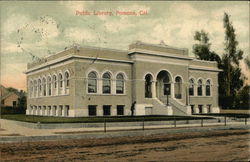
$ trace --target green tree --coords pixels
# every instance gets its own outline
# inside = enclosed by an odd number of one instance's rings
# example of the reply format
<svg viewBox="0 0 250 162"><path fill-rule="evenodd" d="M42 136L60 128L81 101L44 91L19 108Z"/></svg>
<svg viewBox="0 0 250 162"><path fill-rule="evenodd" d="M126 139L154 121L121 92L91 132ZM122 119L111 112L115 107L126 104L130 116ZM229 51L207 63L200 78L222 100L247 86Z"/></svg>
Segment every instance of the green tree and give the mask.
<svg viewBox="0 0 250 162"><path fill-rule="evenodd" d="M211 44L210 42L209 44L209 34L203 30L199 31L196 31L194 36L194 40L198 41L198 43L194 44L193 47L193 53L194 53L196 58L202 60L213 61L217 61L219 68L221 64L221 59L219 55L213 51L210 50Z"/></svg>

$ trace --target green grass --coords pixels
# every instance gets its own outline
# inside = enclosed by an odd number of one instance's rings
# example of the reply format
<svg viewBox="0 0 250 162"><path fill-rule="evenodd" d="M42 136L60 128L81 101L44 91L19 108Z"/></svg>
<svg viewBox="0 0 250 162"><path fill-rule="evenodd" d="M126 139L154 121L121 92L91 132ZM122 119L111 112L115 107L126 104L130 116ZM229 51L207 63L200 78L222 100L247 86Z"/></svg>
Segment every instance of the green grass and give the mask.
<svg viewBox="0 0 250 162"><path fill-rule="evenodd" d="M250 114L246 114L232 113L212 113L208 114L193 114L195 115L199 115L214 116L223 116L221 117L225 116L228 117L243 118L250 118Z"/></svg>
<svg viewBox="0 0 250 162"><path fill-rule="evenodd" d="M1 115L1 119L6 119L20 121L35 123L39 122L42 123L100 123L104 122L104 120L107 122L123 122L142 121L169 121L169 120L173 121L174 119L179 120L191 120L210 119L214 119L211 117L203 117L183 116L133 116L135 117L127 116L117 116L97 117L56 117L38 116L34 116L21 114L18 114L14 115Z"/></svg>

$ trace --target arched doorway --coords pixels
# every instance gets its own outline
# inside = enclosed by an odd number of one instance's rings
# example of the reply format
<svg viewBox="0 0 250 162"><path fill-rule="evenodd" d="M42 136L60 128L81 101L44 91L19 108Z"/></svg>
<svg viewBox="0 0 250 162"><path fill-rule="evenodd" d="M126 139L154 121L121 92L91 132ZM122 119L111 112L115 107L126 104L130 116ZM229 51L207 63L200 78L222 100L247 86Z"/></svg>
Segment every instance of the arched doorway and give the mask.
<svg viewBox="0 0 250 162"><path fill-rule="evenodd" d="M157 89L157 98L161 99L168 95L169 97L171 94L171 77L169 73L170 72L168 72L164 70L163 70L159 72L157 76L156 91Z"/></svg>

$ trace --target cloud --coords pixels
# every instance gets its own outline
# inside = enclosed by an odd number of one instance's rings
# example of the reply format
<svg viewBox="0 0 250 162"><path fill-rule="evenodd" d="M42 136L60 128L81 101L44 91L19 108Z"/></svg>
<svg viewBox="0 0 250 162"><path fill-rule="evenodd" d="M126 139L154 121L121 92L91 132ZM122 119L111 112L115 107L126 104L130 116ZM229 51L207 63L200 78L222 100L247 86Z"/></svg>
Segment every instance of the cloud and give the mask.
<svg viewBox="0 0 250 162"><path fill-rule="evenodd" d="M130 21L128 18L122 17L118 20L111 21L107 21L104 25L104 26L107 30L107 31L111 33L115 33L128 30L132 30L130 29L137 26L131 22Z"/></svg>
<svg viewBox="0 0 250 162"><path fill-rule="evenodd" d="M89 5L93 5L95 3L92 1L60 1L60 3L59 4L63 6L67 9L68 12L76 14L75 13L77 10L79 11L83 11L86 10Z"/></svg>
<svg viewBox="0 0 250 162"><path fill-rule="evenodd" d="M97 40L97 38L96 34L90 31L83 28L71 27L73 28L69 28L65 29L64 34L66 39L69 39L71 41L76 42L74 41L79 42L84 41L91 42Z"/></svg>

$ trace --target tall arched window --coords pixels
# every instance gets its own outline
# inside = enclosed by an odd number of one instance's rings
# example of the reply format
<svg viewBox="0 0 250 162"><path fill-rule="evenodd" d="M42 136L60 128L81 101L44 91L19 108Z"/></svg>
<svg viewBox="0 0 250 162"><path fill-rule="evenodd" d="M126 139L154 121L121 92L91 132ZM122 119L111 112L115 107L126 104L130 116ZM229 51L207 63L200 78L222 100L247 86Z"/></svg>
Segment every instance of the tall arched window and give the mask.
<svg viewBox="0 0 250 162"><path fill-rule="evenodd" d="M60 73L58 77L59 85L59 94L62 94L63 88L63 77L61 73Z"/></svg>
<svg viewBox="0 0 250 162"><path fill-rule="evenodd" d="M90 72L88 75L88 93L97 93L97 76L95 72Z"/></svg>
<svg viewBox="0 0 250 162"><path fill-rule="evenodd" d="M111 77L109 73L107 73L103 74L103 78L102 76L103 82L103 93L106 94L110 94L111 92Z"/></svg>
<svg viewBox="0 0 250 162"><path fill-rule="evenodd" d="M68 72L65 72L65 93L68 94L69 94L69 79L70 77Z"/></svg>
<svg viewBox="0 0 250 162"><path fill-rule="evenodd" d="M210 80L207 80L206 83L206 96L210 96L211 94L211 85Z"/></svg>
<svg viewBox="0 0 250 162"><path fill-rule="evenodd" d="M67 72L65 72L65 78L66 88L70 87L69 86L69 73Z"/></svg>
<svg viewBox="0 0 250 162"><path fill-rule="evenodd" d="M52 92L52 81L50 75L48 78L48 95L51 96Z"/></svg>
<svg viewBox="0 0 250 162"><path fill-rule="evenodd" d="M42 88L41 79L39 79L38 82L38 96L41 96L42 94Z"/></svg>
<svg viewBox="0 0 250 162"><path fill-rule="evenodd" d="M37 92L38 88L37 81L36 79L34 82L34 97L37 97Z"/></svg>
<svg viewBox="0 0 250 162"><path fill-rule="evenodd" d="M124 78L122 74L121 73L117 75L116 78L116 93L119 94L123 94L124 92Z"/></svg>
<svg viewBox="0 0 250 162"><path fill-rule="evenodd" d="M145 77L145 98L152 98L152 87L151 89L152 83L152 76L149 74L148 73Z"/></svg>
<svg viewBox="0 0 250 162"><path fill-rule="evenodd" d="M43 96L46 96L46 79L44 78L43 77L42 84Z"/></svg>
<svg viewBox="0 0 250 162"><path fill-rule="evenodd" d="M180 99L182 98L182 86L181 88L182 84L182 81L181 76L180 78L179 76L175 78L175 98Z"/></svg>
<svg viewBox="0 0 250 162"><path fill-rule="evenodd" d="M189 81L189 94L190 96L194 96L194 81L195 80L191 79Z"/></svg>
<svg viewBox="0 0 250 162"><path fill-rule="evenodd" d="M53 77L53 95L56 95L57 93L57 79L56 75L53 75L52 79Z"/></svg>
<svg viewBox="0 0 250 162"><path fill-rule="evenodd" d="M197 91L198 96L202 96L202 92L203 94L202 89L202 80L200 80L202 79L198 80L198 84Z"/></svg>
<svg viewBox="0 0 250 162"><path fill-rule="evenodd" d="M33 97L33 81L30 81L30 86L29 84L30 90L30 98Z"/></svg>

